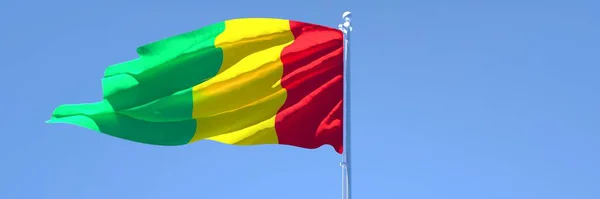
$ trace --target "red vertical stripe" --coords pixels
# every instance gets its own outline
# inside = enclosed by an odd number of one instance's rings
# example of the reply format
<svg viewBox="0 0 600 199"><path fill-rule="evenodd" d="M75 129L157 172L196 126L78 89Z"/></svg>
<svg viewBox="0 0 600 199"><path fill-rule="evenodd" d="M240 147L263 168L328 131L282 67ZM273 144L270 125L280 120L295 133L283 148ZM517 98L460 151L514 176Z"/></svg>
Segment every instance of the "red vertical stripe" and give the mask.
<svg viewBox="0 0 600 199"><path fill-rule="evenodd" d="M277 132L279 143L294 146L314 149L326 144L333 146L338 153L343 153L343 133L342 129L343 119L342 113L343 87L343 34L339 30L312 24L290 21L290 26L295 38L292 44L283 49L281 57L284 66L281 84L287 91L287 99L277 114L275 126Z"/></svg>

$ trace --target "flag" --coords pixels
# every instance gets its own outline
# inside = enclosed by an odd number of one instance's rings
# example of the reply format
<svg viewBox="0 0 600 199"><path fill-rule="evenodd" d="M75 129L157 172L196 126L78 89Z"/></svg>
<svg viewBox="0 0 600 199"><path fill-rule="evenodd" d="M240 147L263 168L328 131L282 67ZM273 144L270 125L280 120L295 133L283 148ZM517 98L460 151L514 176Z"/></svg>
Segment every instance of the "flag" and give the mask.
<svg viewBox="0 0 600 199"><path fill-rule="evenodd" d="M170 146L186 144L201 140L210 140L233 145L249 145L278 144L313 149L329 144L340 154L343 150L342 116L343 112L343 34L340 30L320 25L283 19L263 18L241 18L216 23L193 31L154 42L137 48L138 58L108 67L102 79L103 98L100 102L60 105L55 109L48 123L66 123L83 127L116 137L141 143Z"/></svg>

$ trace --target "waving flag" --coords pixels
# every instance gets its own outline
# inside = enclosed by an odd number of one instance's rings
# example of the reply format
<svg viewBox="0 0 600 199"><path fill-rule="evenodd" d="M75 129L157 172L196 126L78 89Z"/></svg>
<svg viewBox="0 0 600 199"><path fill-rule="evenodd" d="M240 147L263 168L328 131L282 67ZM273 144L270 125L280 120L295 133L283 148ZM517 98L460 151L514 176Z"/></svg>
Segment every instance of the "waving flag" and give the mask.
<svg viewBox="0 0 600 199"><path fill-rule="evenodd" d="M343 149L342 117L343 85L343 33L339 30L319 25L282 19L260 18L244 18L230 20L210 25L194 31L151 43L137 48L138 58L108 67L102 80L103 99L95 103L61 105L53 113L49 123L69 123L128 140L155 145L182 145L205 139L236 145L280 144L312 149L331 144L339 154Z"/></svg>

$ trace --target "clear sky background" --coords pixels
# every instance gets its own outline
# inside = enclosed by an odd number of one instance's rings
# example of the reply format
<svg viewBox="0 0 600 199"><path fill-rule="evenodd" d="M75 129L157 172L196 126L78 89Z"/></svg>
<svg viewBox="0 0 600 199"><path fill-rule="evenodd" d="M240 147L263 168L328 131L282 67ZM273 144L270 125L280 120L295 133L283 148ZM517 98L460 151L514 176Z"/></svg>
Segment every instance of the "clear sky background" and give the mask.
<svg viewBox="0 0 600 199"><path fill-rule="evenodd" d="M311 22L337 27L341 13L347 9L352 10L354 27L352 46L353 72L353 122L354 199L599 199L600 192L600 0L514 0L492 1L460 0L374 0L352 1L317 0L295 1L255 0L204 1L180 0L102 0L92 1L70 0L1 0L0 5L1 106L0 173L0 198L5 199L283 199L329 199L341 197L339 157L330 146L310 150L281 146L238 147L210 142L200 142L182 147L160 147L129 142L66 124L44 124L57 104L91 102L101 99L100 79L106 66L136 57L136 47L163 38L196 29L214 22L241 17L278 17Z"/></svg>

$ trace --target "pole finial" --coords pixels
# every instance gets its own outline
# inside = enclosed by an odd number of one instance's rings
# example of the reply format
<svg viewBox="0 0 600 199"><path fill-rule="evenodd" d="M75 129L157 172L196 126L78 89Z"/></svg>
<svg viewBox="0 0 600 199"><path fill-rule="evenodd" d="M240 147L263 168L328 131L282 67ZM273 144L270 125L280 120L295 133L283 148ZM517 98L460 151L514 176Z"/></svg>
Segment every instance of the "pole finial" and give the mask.
<svg viewBox="0 0 600 199"><path fill-rule="evenodd" d="M353 30L351 25L351 21L352 13L349 11L345 11L342 15L342 19L345 21L341 24L340 23L338 27L345 35Z"/></svg>
<svg viewBox="0 0 600 199"><path fill-rule="evenodd" d="M342 15L342 19L344 19L348 21L349 21L352 15L353 14L349 11L345 11Z"/></svg>

